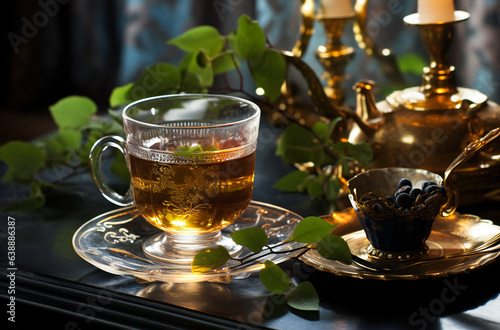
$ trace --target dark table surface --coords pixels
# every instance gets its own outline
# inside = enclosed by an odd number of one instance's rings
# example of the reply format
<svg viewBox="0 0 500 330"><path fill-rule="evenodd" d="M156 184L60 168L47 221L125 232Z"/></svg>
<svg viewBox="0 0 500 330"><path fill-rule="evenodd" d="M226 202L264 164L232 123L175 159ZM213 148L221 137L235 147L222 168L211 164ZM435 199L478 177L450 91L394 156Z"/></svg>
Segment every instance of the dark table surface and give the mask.
<svg viewBox="0 0 500 330"><path fill-rule="evenodd" d="M45 207L36 211L0 214L1 263L0 292L5 310L2 317L11 327L14 323L7 321L9 307L5 303L15 297L15 325L43 324L53 329L148 328L247 328L258 327L284 329L326 328L359 329L500 329L500 262L496 261L478 270L448 277L409 281L399 280L391 281L363 280L338 276L316 270L300 262L286 262L280 265L286 270L291 267L296 281L309 280L316 288L320 298L320 312L304 312L289 310L279 296L271 296L262 285L257 274L241 280L234 280L229 283L141 283L134 277L109 274L84 261L72 249L72 235L82 224L100 214L118 208L105 200L95 186L89 173L85 172L63 182L62 188L49 196ZM286 208L303 216L328 214L331 210L328 205L306 195L281 193L271 186L283 175L293 170L274 155L276 142L281 129L263 122L259 139L253 199ZM500 207L491 201L479 205L461 206L458 211L478 215L500 225ZM7 268L7 222L9 216L15 219L16 258L14 272ZM1 183L1 204L24 193L20 188ZM15 292L8 292L13 285Z"/></svg>

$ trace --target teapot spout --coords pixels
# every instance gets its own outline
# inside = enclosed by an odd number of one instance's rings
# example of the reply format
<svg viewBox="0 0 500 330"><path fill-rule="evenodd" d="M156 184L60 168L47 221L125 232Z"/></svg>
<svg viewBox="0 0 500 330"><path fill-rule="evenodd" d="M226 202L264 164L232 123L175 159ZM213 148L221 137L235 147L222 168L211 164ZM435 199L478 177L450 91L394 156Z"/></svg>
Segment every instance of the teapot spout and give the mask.
<svg viewBox="0 0 500 330"><path fill-rule="evenodd" d="M381 113L377 108L375 99L372 90L375 85L375 82L368 80L363 80L356 83L353 88L356 92L356 113L362 120L366 121L375 119L381 117Z"/></svg>
<svg viewBox="0 0 500 330"><path fill-rule="evenodd" d="M378 110L372 90L375 85L375 82L368 80L362 80L355 84L353 88L356 90L356 111L352 113L355 121L363 133L370 137L373 136L383 123L384 119L382 113Z"/></svg>

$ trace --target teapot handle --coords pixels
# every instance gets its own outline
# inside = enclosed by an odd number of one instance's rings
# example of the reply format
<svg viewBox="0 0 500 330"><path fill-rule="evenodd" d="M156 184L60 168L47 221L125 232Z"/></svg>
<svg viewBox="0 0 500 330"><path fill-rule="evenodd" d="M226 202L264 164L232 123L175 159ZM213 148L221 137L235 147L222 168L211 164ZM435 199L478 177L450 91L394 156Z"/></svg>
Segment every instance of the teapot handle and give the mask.
<svg viewBox="0 0 500 330"><path fill-rule="evenodd" d="M372 55L380 61L381 67L388 78L397 85L407 85L398 67L395 56L393 55L392 51L386 48L382 49L379 48L370 37L367 32L368 20L368 14L369 0L356 0L354 8L355 12L355 19L353 29L358 46L365 51L368 55Z"/></svg>
<svg viewBox="0 0 500 330"><path fill-rule="evenodd" d="M500 127L497 127L479 139L475 141L470 142L467 146L457 158L449 165L444 174L444 185L446 185L448 179L453 170L460 164L464 162L469 159L488 144L496 139L500 136Z"/></svg>
<svg viewBox="0 0 500 330"><path fill-rule="evenodd" d="M448 200L441 210L441 216L447 216L453 214L458 204L458 193L452 189L448 188L449 184L448 180L450 175L457 166L466 161L491 142L500 137L500 127L499 127L492 130L481 138L475 141L471 142L453 162L449 165L444 174L443 184L448 190L450 194Z"/></svg>

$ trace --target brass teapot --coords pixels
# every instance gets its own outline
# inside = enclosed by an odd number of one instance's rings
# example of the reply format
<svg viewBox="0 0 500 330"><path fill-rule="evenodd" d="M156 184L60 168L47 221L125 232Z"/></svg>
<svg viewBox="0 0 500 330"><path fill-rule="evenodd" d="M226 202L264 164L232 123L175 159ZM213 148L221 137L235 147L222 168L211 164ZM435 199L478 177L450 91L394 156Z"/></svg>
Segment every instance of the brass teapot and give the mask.
<svg viewBox="0 0 500 330"><path fill-rule="evenodd" d="M448 166L470 142L476 140L493 129L500 126L500 106L478 91L456 86L455 77L455 68L448 64L446 57L452 37L455 24L468 19L469 14L462 11L455 11L455 20L450 22L426 24L420 24L418 14L409 15L404 18L406 24L420 27L421 36L430 56L430 66L424 69L421 85L393 92L384 100L376 102L373 93L374 81L360 81L355 85L357 105L355 111L331 101L327 106L319 92L315 93L315 83L308 80L311 93L316 95L316 108L323 116L331 118L342 115L348 121L341 134L352 143L366 141L372 146L374 153L372 168L395 167L421 168L443 175ZM455 170L453 176L449 178L450 186L460 193L460 204L472 204L482 201L486 194L496 193L500 188L500 143L495 142L488 148L480 152L465 164ZM355 7L356 13L355 32L361 34L366 23L368 0L358 0ZM371 47L371 52L382 57L391 53L378 51L365 34L358 42L362 41L362 47ZM387 61L391 59L387 55L383 60Z"/></svg>

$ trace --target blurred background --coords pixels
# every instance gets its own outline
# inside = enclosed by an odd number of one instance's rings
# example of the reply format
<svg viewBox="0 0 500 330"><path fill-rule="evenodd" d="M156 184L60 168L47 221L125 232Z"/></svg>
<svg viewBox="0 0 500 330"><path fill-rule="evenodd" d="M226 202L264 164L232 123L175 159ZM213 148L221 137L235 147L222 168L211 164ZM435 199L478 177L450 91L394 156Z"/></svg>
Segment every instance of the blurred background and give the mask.
<svg viewBox="0 0 500 330"><path fill-rule="evenodd" d="M102 113L109 107L108 99L113 88L134 81L146 67L161 61L178 64L184 53L174 46L166 45L167 41L198 25L213 25L224 35L236 30L238 16L245 14L258 21L265 31L270 42L278 48L291 50L299 37L300 19L300 0L113 0L102 1L80 0L18 0L4 2L2 11L4 29L2 47L3 60L0 65L2 83L0 111L0 145L10 140L30 140L55 128L47 107L68 95L84 95L94 100ZM470 12L471 19L457 25L450 56L451 63L457 67L458 85L477 89L496 102L500 102L500 0L455 0L456 8ZM427 64L428 58L421 42L418 29L403 24L403 17L417 11L417 0L371 0L369 8L368 20L371 27L367 31L379 47L391 49L398 59L407 85L419 85L421 64ZM350 87L361 78L377 81L376 98L381 101L390 90L403 88L388 80L376 58L367 55L355 42L351 23L345 27L343 42L355 48L355 57L347 66L348 77L344 83L347 94L347 104L354 107L354 93ZM321 76L322 68L315 56L316 47L325 43L325 35L321 24L315 22L315 31L303 59Z"/></svg>

